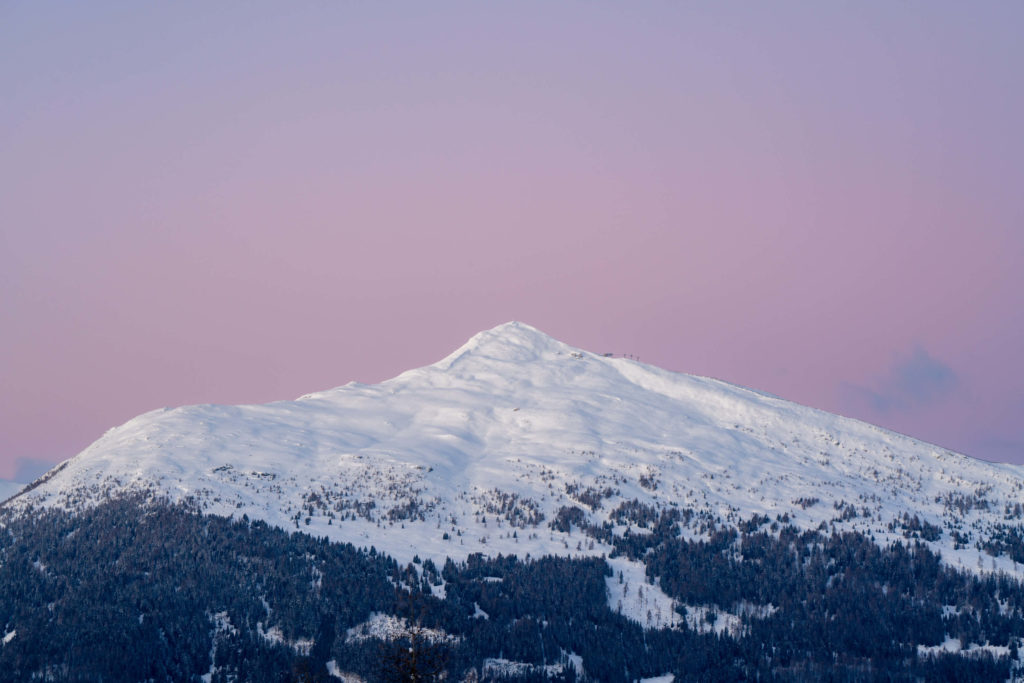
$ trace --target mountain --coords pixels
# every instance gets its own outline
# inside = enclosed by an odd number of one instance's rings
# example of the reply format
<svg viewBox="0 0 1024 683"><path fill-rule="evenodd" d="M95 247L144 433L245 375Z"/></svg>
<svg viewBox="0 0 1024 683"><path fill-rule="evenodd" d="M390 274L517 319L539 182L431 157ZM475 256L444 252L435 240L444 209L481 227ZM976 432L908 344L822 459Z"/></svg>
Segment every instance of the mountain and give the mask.
<svg viewBox="0 0 1024 683"><path fill-rule="evenodd" d="M187 407L152 411L117 427L0 506L0 680L289 680L399 680L442 673L467 680L842 680L1007 680L1024 672L1024 591L1019 566L1024 560L1024 468L982 462L873 426L715 380L671 372L627 359L575 349L519 322L482 332L441 361L375 385L352 384L268 405Z"/></svg>
<svg viewBox="0 0 1024 683"><path fill-rule="evenodd" d="M403 562L418 554L441 562L473 553L603 555L612 549L606 542L577 551L565 534L541 524L569 506L580 508L589 524L613 523L620 534L629 523L613 516L623 503L636 500L655 509L694 507L725 518L786 514L798 528L813 529L825 524L875 535L880 544L903 536L905 514L939 530L931 544L949 562L969 567L977 565L976 541L1001 526L1024 492L1024 467L978 461L893 432L712 379L691 376L570 347L523 323L511 322L478 334L445 359L375 385L353 384L287 401L251 406L202 405L152 411L110 431L76 457L59 466L8 506L55 506L76 509L132 490L195 504L204 512L256 519L359 545L373 544ZM996 559L999 569L1014 571L1011 560ZM545 533L512 534L513 529L545 529Z"/></svg>

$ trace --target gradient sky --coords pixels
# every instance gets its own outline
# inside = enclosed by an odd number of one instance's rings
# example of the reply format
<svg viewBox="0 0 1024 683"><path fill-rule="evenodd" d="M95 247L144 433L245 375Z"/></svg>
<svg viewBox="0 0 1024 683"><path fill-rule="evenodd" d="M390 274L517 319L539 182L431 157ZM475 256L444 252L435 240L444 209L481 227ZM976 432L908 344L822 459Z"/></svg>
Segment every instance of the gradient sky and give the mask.
<svg viewBox="0 0 1024 683"><path fill-rule="evenodd" d="M980 458L1024 463L1024 87L1024 2L967 2L689 3L9 2L0 4L0 478L29 479L140 412L190 402L245 403L287 398L357 380L370 383L439 359L478 331L517 318L583 349L634 354L661 367L716 377L888 427Z"/></svg>

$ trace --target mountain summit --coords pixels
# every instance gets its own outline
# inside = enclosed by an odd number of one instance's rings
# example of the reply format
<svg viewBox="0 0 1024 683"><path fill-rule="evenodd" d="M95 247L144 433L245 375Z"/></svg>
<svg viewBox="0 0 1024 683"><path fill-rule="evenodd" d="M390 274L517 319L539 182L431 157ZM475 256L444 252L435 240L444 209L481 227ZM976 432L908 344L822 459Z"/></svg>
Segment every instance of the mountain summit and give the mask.
<svg viewBox="0 0 1024 683"><path fill-rule="evenodd" d="M264 520L272 525L382 549L402 561L419 554L438 559L466 557L470 553L601 555L612 550L599 536L581 543L572 526L636 532L637 521L620 512L633 503L655 511L688 507L722 519L785 518L799 527L848 529L874 535L879 543L903 537L909 525L932 530L924 535L949 563L970 567L978 563L977 543L1001 523L1024 489L1024 468L974 460L893 432L712 379L671 372L624 358L608 357L568 346L525 324L512 321L480 333L441 361L372 386L355 383L288 401L244 406L199 405L148 412L112 430L5 505L13 511L31 506L82 509L128 492L197 505L202 512ZM1012 569L1004 556L998 566Z"/></svg>
<svg viewBox="0 0 1024 683"><path fill-rule="evenodd" d="M479 333L447 358L375 385L351 384L288 401L248 406L202 405L148 412L113 430L0 506L0 680L192 680L217 681L342 680L584 681L821 680L1024 680L1024 506L1024 468L976 461L883 429L724 383L573 348L519 322Z"/></svg>

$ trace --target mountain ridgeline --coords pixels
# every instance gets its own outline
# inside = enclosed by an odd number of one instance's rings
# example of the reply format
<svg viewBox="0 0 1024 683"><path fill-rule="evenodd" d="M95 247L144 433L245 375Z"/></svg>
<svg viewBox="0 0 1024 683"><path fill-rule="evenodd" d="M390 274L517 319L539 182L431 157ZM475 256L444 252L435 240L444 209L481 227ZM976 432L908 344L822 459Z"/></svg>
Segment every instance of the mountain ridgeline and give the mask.
<svg viewBox="0 0 1024 683"><path fill-rule="evenodd" d="M569 347L524 324L511 323L480 333L447 358L377 385L352 384L289 401L256 406L195 406L147 413L110 432L0 506L0 680L253 681L328 680L742 680L1008 680L1022 676L1024 524L1024 468L980 462L885 430L738 387Z"/></svg>

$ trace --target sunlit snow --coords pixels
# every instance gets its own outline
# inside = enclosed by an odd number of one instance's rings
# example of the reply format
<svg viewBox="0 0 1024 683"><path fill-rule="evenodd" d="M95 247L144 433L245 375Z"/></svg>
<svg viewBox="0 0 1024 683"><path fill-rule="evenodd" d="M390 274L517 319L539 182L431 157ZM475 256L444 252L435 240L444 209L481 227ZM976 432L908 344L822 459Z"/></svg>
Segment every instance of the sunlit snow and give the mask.
<svg viewBox="0 0 1024 683"><path fill-rule="evenodd" d="M445 557L463 560L471 553L582 556L608 555L613 550L576 527L561 532L550 525L563 507L579 507L587 524L615 523L615 533L650 533L641 525L612 520L611 514L622 502L635 500L658 509L694 509L733 523L761 514L809 529L821 526L868 532L880 543L905 539L904 513L942 531L931 545L950 564L973 570L1020 572L1011 560L981 554L974 545L1024 494L1024 468L971 459L893 432L712 379L671 372L624 358L607 357L570 347L523 323L508 323L478 334L444 360L375 385L353 383L288 401L248 406L199 405L149 412L111 430L77 456L53 470L41 484L6 503L15 509L43 505L76 509L131 491L195 504L205 512L250 519L383 551L405 564L417 555L442 567ZM643 566L616 559L616 580L609 580L609 604L643 624L670 625L679 619L670 599L643 576ZM619 570L630 576L630 594L616 583ZM694 526L682 530L689 538L702 533ZM954 548L953 530L966 540Z"/></svg>

